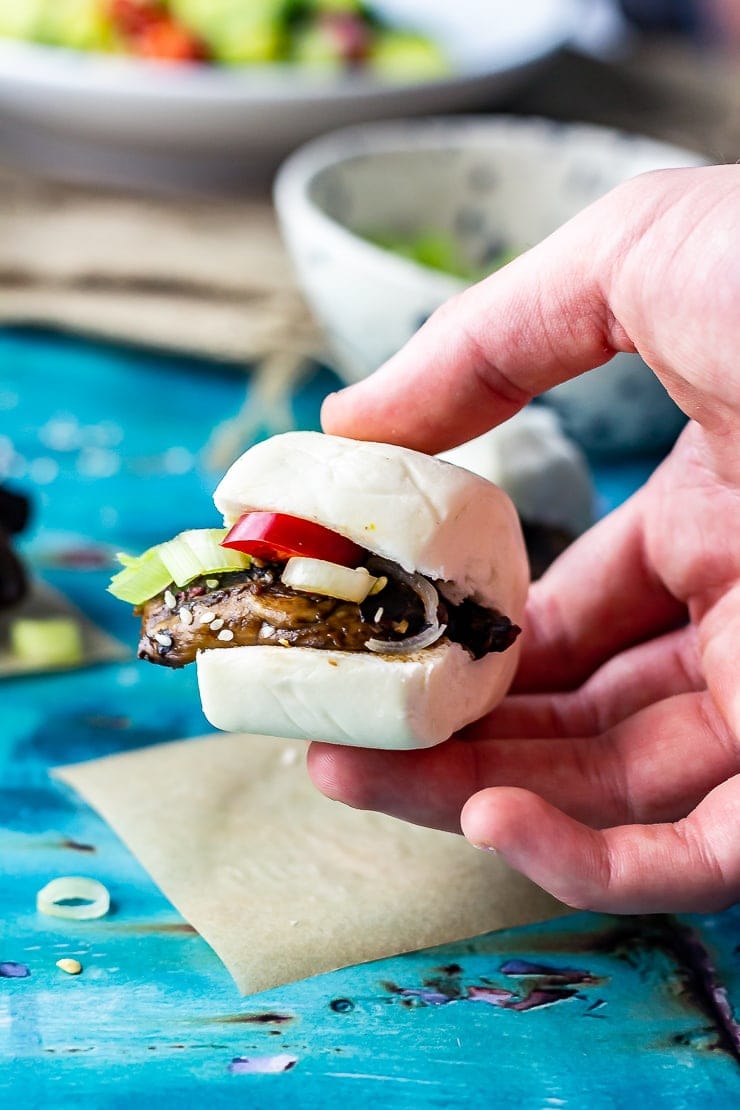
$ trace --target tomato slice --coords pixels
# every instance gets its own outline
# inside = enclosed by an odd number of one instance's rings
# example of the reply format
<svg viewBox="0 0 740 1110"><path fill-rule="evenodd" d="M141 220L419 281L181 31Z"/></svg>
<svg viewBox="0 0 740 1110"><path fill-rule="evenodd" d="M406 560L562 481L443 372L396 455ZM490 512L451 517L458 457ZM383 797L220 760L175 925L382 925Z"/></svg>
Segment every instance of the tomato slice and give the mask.
<svg viewBox="0 0 740 1110"><path fill-rule="evenodd" d="M222 542L222 546L238 550L267 561L284 561L293 556L301 556L320 559L346 566L354 567L363 561L364 551L360 546L340 535L316 523L285 514L262 511L254 511L245 514L234 524Z"/></svg>

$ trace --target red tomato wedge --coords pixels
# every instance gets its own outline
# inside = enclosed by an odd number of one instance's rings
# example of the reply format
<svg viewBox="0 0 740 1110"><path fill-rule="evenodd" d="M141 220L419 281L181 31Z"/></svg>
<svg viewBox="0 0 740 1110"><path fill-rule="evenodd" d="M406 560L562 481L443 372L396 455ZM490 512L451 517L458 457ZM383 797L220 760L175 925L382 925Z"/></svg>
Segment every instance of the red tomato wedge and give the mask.
<svg viewBox="0 0 740 1110"><path fill-rule="evenodd" d="M245 514L234 524L220 546L241 551L267 561L283 561L294 556L300 556L319 559L351 567L356 566L363 561L364 551L360 546L340 535L316 523L285 514L262 511L254 511Z"/></svg>

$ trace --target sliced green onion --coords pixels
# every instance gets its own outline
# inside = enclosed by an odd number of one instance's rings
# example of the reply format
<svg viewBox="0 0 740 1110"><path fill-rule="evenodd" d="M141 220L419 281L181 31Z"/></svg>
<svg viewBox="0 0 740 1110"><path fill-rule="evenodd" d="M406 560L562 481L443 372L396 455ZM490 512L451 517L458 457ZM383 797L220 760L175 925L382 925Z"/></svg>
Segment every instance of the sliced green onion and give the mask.
<svg viewBox="0 0 740 1110"><path fill-rule="evenodd" d="M221 547L221 541L226 537L226 529L197 529L185 531L172 539L149 549L138 557L119 555L124 568L113 577L108 589L116 598L134 605L140 605L163 591L172 583L181 588L197 577L249 568L251 560L245 553Z"/></svg>
<svg viewBox="0 0 740 1110"><path fill-rule="evenodd" d="M116 557L117 561L123 566L125 567L133 565L137 563L141 557L133 556L123 552L117 552Z"/></svg>
<svg viewBox="0 0 740 1110"><path fill-rule="evenodd" d="M204 529L188 531L182 534L201 564L202 569L201 573L216 573L247 569L251 564L251 556L241 551L222 547L221 543L226 537L227 529Z"/></svg>
<svg viewBox="0 0 740 1110"><path fill-rule="evenodd" d="M19 659L28 664L44 667L73 666L81 662L83 658L83 646L79 624L72 617L56 617L54 618L18 618L12 622L9 630L11 652Z"/></svg>
<svg viewBox="0 0 740 1110"><path fill-rule="evenodd" d="M110 896L106 887L96 880L80 876L64 876L52 880L37 893L36 903L38 911L47 915L76 920L87 920L102 917L110 910Z"/></svg>
<svg viewBox="0 0 740 1110"><path fill-rule="evenodd" d="M183 534L160 545L158 549L158 555L168 572L170 581L181 587L201 574L202 564L186 541Z"/></svg>
<svg viewBox="0 0 740 1110"><path fill-rule="evenodd" d="M160 558L157 546L148 550L137 558L126 556L119 556L119 560L124 563L124 569L114 575L108 588L110 593L118 599L134 605L140 604L164 590L172 582L172 576Z"/></svg>
<svg viewBox="0 0 740 1110"><path fill-rule="evenodd" d="M221 541L226 537L226 529L203 529L187 531L159 546L158 551L162 561L171 573L171 580L180 588L196 577L206 574L214 574L248 568L252 559L244 553L221 547Z"/></svg>

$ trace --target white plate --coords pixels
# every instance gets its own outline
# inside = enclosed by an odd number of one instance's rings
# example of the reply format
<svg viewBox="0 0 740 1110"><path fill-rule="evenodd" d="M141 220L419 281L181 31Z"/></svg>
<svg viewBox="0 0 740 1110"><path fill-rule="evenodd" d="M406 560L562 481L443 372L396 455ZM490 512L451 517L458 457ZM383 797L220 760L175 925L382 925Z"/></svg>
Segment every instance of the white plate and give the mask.
<svg viewBox="0 0 740 1110"><path fill-rule="evenodd" d="M234 183L266 173L288 151L311 136L352 122L420 113L449 111L478 104L494 107L535 68L575 36L588 0L455 0L455 4L416 0L382 0L376 5L392 18L437 37L447 48L455 71L449 79L402 86L385 84L368 74L321 76L284 65L227 70L214 67L170 67L133 59L80 53L0 39L0 147L5 158L64 177L130 184L198 186Z"/></svg>

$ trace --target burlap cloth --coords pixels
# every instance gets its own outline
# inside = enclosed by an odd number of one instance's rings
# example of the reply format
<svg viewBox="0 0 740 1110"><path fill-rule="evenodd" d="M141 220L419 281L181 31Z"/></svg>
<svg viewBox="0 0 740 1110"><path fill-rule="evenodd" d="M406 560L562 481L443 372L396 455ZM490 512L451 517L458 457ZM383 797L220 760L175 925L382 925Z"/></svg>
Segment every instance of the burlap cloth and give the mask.
<svg viewBox="0 0 740 1110"><path fill-rule="evenodd" d="M0 322L34 323L241 362L277 355L289 377L292 353L320 353L322 344L293 280L268 197L184 199L121 194L89 188L45 182L3 169L0 151ZM523 114L541 114L565 120L587 120L638 131L694 148L716 161L727 162L740 158L740 64L680 42L647 42L623 61L606 63L565 51L526 90L502 109Z"/></svg>

